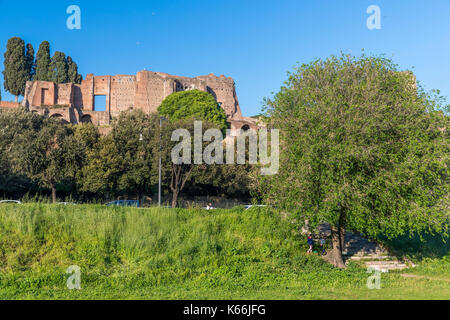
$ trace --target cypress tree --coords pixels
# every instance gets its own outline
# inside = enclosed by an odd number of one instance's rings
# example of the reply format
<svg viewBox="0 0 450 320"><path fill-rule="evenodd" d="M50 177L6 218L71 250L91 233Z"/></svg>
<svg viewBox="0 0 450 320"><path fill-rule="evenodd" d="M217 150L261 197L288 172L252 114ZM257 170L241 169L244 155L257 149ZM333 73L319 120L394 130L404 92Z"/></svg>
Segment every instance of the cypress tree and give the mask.
<svg viewBox="0 0 450 320"><path fill-rule="evenodd" d="M36 73L36 67L34 54L35 54L33 46L31 44L27 44L26 49L27 69L29 76L28 80L34 80L34 77Z"/></svg>
<svg viewBox="0 0 450 320"><path fill-rule="evenodd" d="M49 75L50 81L52 81L59 84L66 83L68 82L68 70L67 61L64 53L57 51L54 55L51 60L50 67Z"/></svg>
<svg viewBox="0 0 450 320"><path fill-rule="evenodd" d="M4 88L16 97L16 103L18 100L18 96L24 94L26 81L29 80L30 75L28 69L27 64L28 66L27 58L25 52L25 42L21 39L17 37L12 37L14 38L9 39L7 45L7 49L4 55L4 69L3 73L4 79Z"/></svg>
<svg viewBox="0 0 450 320"><path fill-rule="evenodd" d="M79 74L78 73L78 67L77 65L70 56L67 57L68 77L68 81L72 83L80 84L82 79L81 75Z"/></svg>
<svg viewBox="0 0 450 320"><path fill-rule="evenodd" d="M51 61L50 54L50 45L48 41L44 41L40 44L39 49L36 58L36 71L35 80L45 81L49 81L51 80L49 76L50 72L50 65Z"/></svg>

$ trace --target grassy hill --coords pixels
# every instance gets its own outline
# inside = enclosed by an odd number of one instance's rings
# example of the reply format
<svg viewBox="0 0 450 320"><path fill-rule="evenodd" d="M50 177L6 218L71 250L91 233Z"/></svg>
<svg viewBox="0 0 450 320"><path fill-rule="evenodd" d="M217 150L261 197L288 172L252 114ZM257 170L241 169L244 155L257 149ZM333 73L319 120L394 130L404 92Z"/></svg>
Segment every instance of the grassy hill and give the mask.
<svg viewBox="0 0 450 320"><path fill-rule="evenodd" d="M368 290L366 284L368 273L353 263L345 270L335 269L315 255L307 256L305 242L294 229L292 224L266 209L205 211L192 210L112 208L101 206L60 206L37 204L0 206L0 299L367 299L450 298L450 259L445 257L427 260L415 270L407 272L412 276L406 278L398 273L382 274L382 290ZM68 291L66 269L74 264L81 268L81 290Z"/></svg>

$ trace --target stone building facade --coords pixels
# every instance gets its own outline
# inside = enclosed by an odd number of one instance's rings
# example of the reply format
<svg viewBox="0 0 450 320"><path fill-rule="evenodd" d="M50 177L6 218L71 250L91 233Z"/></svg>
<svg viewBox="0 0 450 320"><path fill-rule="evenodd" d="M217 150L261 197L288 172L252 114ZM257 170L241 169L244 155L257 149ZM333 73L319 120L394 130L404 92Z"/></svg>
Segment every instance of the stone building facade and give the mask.
<svg viewBox="0 0 450 320"><path fill-rule="evenodd" d="M141 71L134 75L96 76L89 74L81 84L59 84L41 81L27 82L24 98L22 105L31 111L46 115L50 117L56 117L73 124L91 122L99 126L106 126L110 124L112 118L117 116L122 112L135 109L141 110L148 114L156 112L158 107L165 98L175 92L196 89L210 93L224 110L232 129L236 130L252 128L257 130L257 125L255 119L243 117L238 100L233 79L222 75L218 77L212 74L193 78L176 76L158 72ZM105 100L105 110L97 111L95 103L99 97Z"/></svg>

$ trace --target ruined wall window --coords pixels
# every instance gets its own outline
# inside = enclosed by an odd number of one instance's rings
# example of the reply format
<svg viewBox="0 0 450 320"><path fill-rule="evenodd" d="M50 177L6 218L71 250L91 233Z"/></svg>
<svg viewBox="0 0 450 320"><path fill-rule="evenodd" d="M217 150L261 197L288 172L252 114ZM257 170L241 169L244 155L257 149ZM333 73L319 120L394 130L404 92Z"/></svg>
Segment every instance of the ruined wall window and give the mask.
<svg viewBox="0 0 450 320"><path fill-rule="evenodd" d="M106 95L96 95L94 101L94 111L99 111L103 112L106 111Z"/></svg>
<svg viewBox="0 0 450 320"><path fill-rule="evenodd" d="M48 100L49 94L49 90L46 88L42 88L41 93L41 105L45 105L46 103L47 98Z"/></svg>

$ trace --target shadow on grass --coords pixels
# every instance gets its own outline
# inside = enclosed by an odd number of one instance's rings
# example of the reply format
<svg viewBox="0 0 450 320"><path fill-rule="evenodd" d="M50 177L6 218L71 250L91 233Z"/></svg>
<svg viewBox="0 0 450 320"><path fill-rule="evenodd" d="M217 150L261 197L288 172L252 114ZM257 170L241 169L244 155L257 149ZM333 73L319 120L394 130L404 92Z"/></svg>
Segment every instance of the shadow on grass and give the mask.
<svg viewBox="0 0 450 320"><path fill-rule="evenodd" d="M426 258L441 258L450 254L450 238L445 238L441 235L437 235L423 234L422 237L415 235L411 237L407 235L390 240L384 239L381 241L389 248L391 252L398 256L405 256L411 259L411 260L420 261Z"/></svg>

